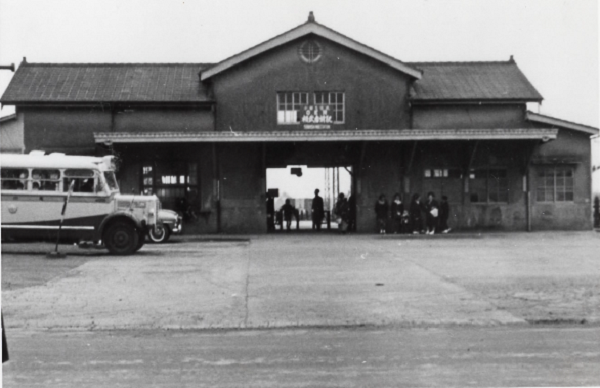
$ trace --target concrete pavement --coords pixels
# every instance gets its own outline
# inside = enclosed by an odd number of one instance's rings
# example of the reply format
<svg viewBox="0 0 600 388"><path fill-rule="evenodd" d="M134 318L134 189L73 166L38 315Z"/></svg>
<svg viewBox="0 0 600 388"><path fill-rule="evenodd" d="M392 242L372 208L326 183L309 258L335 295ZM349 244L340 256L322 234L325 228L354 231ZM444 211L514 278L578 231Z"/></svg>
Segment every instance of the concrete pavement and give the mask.
<svg viewBox="0 0 600 388"><path fill-rule="evenodd" d="M84 264L46 283L37 286L3 291L2 298L5 323L8 328L85 330L124 329L227 329L352 326L388 326L401 327L459 325L489 326L533 322L562 322L595 324L600 321L600 236L595 233L571 233L495 234L484 238L400 239L367 235L282 235L252 236L249 241L175 241L170 245L146 245L138 255L114 258L100 251L71 250L70 261L76 254L86 259ZM24 248L18 244L3 244L3 254L10 257ZM26 246L29 253L46 252L47 246L39 244ZM3 277L10 276L10 269L3 268Z"/></svg>
<svg viewBox="0 0 600 388"><path fill-rule="evenodd" d="M5 388L20 387L111 387L301 387L413 387L560 386L600 386L600 370L599 327L539 327L505 326L490 328L469 327L396 329L327 329L200 331L129 330L123 331L35 332L9 331L12 345L11 361L3 366Z"/></svg>

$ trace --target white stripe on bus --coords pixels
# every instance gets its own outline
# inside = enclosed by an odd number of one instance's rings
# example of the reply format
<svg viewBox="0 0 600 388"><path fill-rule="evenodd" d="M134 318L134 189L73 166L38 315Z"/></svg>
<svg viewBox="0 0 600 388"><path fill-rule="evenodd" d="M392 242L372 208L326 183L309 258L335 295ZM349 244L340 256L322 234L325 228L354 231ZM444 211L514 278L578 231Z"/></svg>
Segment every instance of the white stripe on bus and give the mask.
<svg viewBox="0 0 600 388"><path fill-rule="evenodd" d="M17 229L56 229L60 228L58 226L32 225L3 225L0 227L4 228ZM62 229L77 230L94 230L94 226L62 226Z"/></svg>

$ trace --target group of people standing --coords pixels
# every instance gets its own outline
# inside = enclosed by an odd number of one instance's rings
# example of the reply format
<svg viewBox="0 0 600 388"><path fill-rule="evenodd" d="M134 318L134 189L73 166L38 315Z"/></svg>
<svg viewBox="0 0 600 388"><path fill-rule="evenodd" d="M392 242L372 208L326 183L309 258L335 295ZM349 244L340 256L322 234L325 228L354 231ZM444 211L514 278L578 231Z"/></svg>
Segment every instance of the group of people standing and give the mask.
<svg viewBox="0 0 600 388"><path fill-rule="evenodd" d="M405 208L400 194L396 193L390 206L384 194L380 195L374 208L379 234L385 234L389 229L394 233L403 233L424 234L447 233L451 231L448 225L450 210L447 197L443 195L439 204L433 192L429 192L424 202L419 194L413 194L409 207ZM355 206L352 195L347 199L343 192L339 194L333 210L333 215L340 231L345 234L348 230L354 230L355 224ZM320 231L325 215L324 200L319 195L319 189L315 189L311 208L312 224L312 230ZM298 219L297 211L288 198L280 210L282 217L286 224L286 230L290 230L293 215Z"/></svg>
<svg viewBox="0 0 600 388"><path fill-rule="evenodd" d="M400 194L396 193L390 207L384 194L380 195L374 209L380 234L386 234L388 227L388 222L391 217L391 229L396 233L433 234L437 232L446 233L450 232L451 228L449 228L447 223L450 211L447 196L442 196L441 203L438 203L433 192L429 192L425 201L421 201L421 194L413 194L410 205L406 210L402 202Z"/></svg>

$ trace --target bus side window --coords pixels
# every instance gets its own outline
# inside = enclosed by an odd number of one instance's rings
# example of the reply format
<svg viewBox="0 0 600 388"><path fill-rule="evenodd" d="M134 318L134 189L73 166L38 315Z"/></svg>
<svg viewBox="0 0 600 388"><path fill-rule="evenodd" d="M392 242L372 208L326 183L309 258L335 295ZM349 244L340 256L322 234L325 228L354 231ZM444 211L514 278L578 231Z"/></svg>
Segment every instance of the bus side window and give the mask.
<svg viewBox="0 0 600 388"><path fill-rule="evenodd" d="M2 168L1 173L2 189L9 190L27 190L28 186L29 171L26 169Z"/></svg>
<svg viewBox="0 0 600 388"><path fill-rule="evenodd" d="M60 171L53 169L34 169L32 172L32 177L33 181L32 188L33 190L54 191L59 191L60 187Z"/></svg>
<svg viewBox="0 0 600 388"><path fill-rule="evenodd" d="M93 170L77 169L68 169L64 171L63 184L63 191L67 192L72 181L74 182L73 192L78 193L94 193L95 185L96 178Z"/></svg>

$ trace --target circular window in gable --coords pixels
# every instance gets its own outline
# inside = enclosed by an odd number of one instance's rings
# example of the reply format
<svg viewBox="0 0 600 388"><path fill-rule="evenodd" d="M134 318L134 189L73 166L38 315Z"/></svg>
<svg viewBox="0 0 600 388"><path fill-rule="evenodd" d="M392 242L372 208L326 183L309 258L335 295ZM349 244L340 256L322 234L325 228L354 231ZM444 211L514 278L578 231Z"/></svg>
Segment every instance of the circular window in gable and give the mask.
<svg viewBox="0 0 600 388"><path fill-rule="evenodd" d="M309 63L314 63L318 61L321 57L322 53L322 48L319 43L313 40L308 40L303 42L300 46L298 50L300 57L304 62Z"/></svg>

